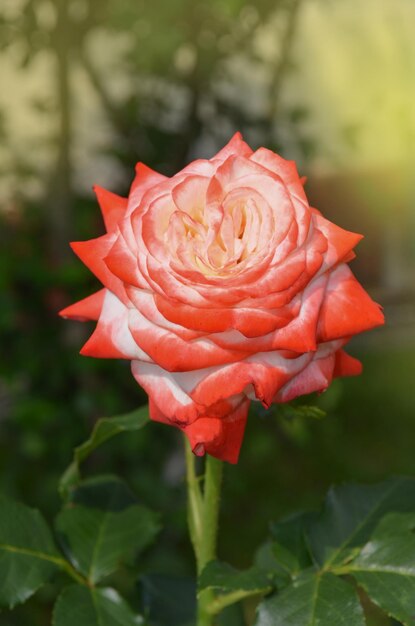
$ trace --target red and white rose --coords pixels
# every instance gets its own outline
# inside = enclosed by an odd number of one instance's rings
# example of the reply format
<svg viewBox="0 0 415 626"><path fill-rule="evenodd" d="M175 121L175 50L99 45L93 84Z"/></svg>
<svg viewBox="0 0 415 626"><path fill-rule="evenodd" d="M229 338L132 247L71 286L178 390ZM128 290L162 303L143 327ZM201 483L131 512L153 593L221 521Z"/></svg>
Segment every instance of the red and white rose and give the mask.
<svg viewBox="0 0 415 626"><path fill-rule="evenodd" d="M361 364L342 350L353 335L383 324L383 314L354 277L347 264L361 236L342 229L327 220L308 204L295 164L262 147L254 153L238 134L211 160L196 160L169 179L140 163L127 200L97 186L96 190L108 234L96 239L71 244L75 252L105 286L102 290L62 311L61 316L82 320L99 320L95 331L81 351L86 356L130 359L134 377L149 395L151 419L177 426L185 432L196 455L207 453L232 463L238 460L250 399L259 399L265 406L289 401L300 395L326 389L334 377L360 374Z"/></svg>

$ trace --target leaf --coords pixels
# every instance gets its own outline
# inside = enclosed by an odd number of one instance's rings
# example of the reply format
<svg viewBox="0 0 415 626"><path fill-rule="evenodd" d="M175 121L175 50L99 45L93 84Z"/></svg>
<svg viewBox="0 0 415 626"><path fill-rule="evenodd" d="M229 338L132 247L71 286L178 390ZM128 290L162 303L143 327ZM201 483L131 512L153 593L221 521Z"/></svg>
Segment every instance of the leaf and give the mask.
<svg viewBox="0 0 415 626"><path fill-rule="evenodd" d="M309 568L312 564L312 560L305 539L305 529L310 518L310 513L299 513L290 516L277 523L271 524L271 531L272 539L263 544L257 551L255 557L255 564L270 574L272 580L275 586L281 589L289 585L296 576L304 569Z"/></svg>
<svg viewBox="0 0 415 626"><path fill-rule="evenodd" d="M218 615L216 619L218 626L246 626L246 622L244 617L244 613L242 603L238 603L227 607Z"/></svg>
<svg viewBox="0 0 415 626"><path fill-rule="evenodd" d="M268 572L273 583L276 587L280 589L290 584L292 580L291 575L280 563L276 557L275 543L271 541L267 541L258 548L255 554L254 563L255 565L264 571Z"/></svg>
<svg viewBox="0 0 415 626"><path fill-rule="evenodd" d="M310 519L310 513L298 513L271 525L271 535L275 539L272 550L276 561L282 568L292 576L304 569L312 565L312 563L306 542L305 533L305 529Z"/></svg>
<svg viewBox="0 0 415 626"><path fill-rule="evenodd" d="M287 403L285 404L279 404L275 407L277 416L290 419L298 418L305 419L323 419L326 415L325 411L318 407L313 405L299 405Z"/></svg>
<svg viewBox="0 0 415 626"><path fill-rule="evenodd" d="M204 569L199 580L199 590L210 588L223 592L227 592L240 591L257 593L270 588L270 581L268 575L262 570L255 566L247 570L241 571L234 568L226 563L215 561L211 561Z"/></svg>
<svg viewBox="0 0 415 626"><path fill-rule="evenodd" d="M363 613L356 590L348 583L330 573L307 572L280 593L266 599L259 605L256 626L365 626Z"/></svg>
<svg viewBox="0 0 415 626"><path fill-rule="evenodd" d="M172 578L168 576L155 574L151 574L140 577L140 584L145 612L151 626L194 626L196 614L196 586L193 579L176 577Z"/></svg>
<svg viewBox="0 0 415 626"><path fill-rule="evenodd" d="M137 503L137 498L125 482L115 475L102 475L82 481L75 489L72 490L68 500L68 505L83 505L92 508L103 509L101 510L121 511Z"/></svg>
<svg viewBox="0 0 415 626"><path fill-rule="evenodd" d="M60 481L59 488L61 496L66 497L70 488L80 480L80 464L98 447L108 440L121 433L135 431L139 430L148 423L149 419L148 412L148 406L146 405L128 414L109 418L105 417L98 420L89 439L79 446L75 448L73 461L64 472Z"/></svg>
<svg viewBox="0 0 415 626"><path fill-rule="evenodd" d="M78 585L72 585L64 590L56 602L53 613L53 626L136 626L143 625L144 621L142 617L134 613L122 597L114 590L110 588L90 588Z"/></svg>
<svg viewBox="0 0 415 626"><path fill-rule="evenodd" d="M132 551L139 552L151 543L160 528L158 515L147 508L137 504L133 495L120 480L114 477L104 477L85 482L72 496L72 500L64 510L57 517L56 526L64 551L76 569L84 575L91 584L95 584L117 569L121 560Z"/></svg>
<svg viewBox="0 0 415 626"><path fill-rule="evenodd" d="M367 485L361 486L353 484L344 485L333 488L328 493L322 513L309 523L307 533L309 547L317 563L326 567L338 565L354 554L354 548L364 545L369 539L371 534L381 518L388 512L406 512L415 510L415 478L395 477L375 485Z"/></svg>
<svg viewBox="0 0 415 626"><path fill-rule="evenodd" d="M247 570L241 571L234 568L228 564L217 561L211 561L204 569L199 579L199 591L206 589L212 589L221 593L216 599L212 601L211 608L212 612L217 613L225 607L235 603L247 597L271 591L273 586L270 576L258 567L254 566Z"/></svg>
<svg viewBox="0 0 415 626"><path fill-rule="evenodd" d="M53 541L52 535L45 521L38 511L22 504L0 498L0 605L10 608L25 601L43 585L64 561L60 558Z"/></svg>
<svg viewBox="0 0 415 626"><path fill-rule="evenodd" d="M347 566L347 570L365 590L373 602L379 606L391 616L400 621L406 626L415 626L415 536L408 532L406 534L391 536L386 535L382 538L371 541L365 546L356 559Z"/></svg>
<svg viewBox="0 0 415 626"><path fill-rule="evenodd" d="M413 532L415 529L415 512L409 513L388 513L379 522L371 536L372 539L384 538L389 537L393 537Z"/></svg>

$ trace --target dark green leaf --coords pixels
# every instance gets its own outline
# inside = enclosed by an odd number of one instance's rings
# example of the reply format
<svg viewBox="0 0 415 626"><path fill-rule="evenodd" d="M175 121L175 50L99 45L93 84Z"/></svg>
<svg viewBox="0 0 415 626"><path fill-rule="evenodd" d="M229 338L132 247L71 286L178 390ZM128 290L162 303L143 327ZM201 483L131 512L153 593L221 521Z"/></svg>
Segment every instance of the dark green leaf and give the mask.
<svg viewBox="0 0 415 626"><path fill-rule="evenodd" d="M310 524L307 532L309 545L316 561L321 565L338 565L352 554L356 547L364 545L368 540L379 521L386 513L391 511L404 512L415 510L415 479L403 477L396 477L379 484L367 486L361 486L353 484L345 485L331 489L327 496L324 509L320 515Z"/></svg>
<svg viewBox="0 0 415 626"><path fill-rule="evenodd" d="M247 570L241 571L234 568L228 564L217 561L211 561L204 569L199 579L199 590L210 588L224 593L237 592L244 592L247 596L258 593L271 589L270 579L267 573L255 566Z"/></svg>
<svg viewBox="0 0 415 626"><path fill-rule="evenodd" d="M377 539L391 537L411 533L415 530L415 512L409 513L388 513L382 518L372 534L371 539Z"/></svg>
<svg viewBox="0 0 415 626"><path fill-rule="evenodd" d="M113 511L114 512L121 511L133 505L137 504L137 498L126 483L118 477L114 475L101 475L82 481L69 495L68 504L77 505L83 505L87 507Z"/></svg>
<svg viewBox="0 0 415 626"><path fill-rule="evenodd" d="M193 579L183 578L178 577L172 578L168 576L152 574L141 577L140 584L145 612L151 626L194 626L196 611L196 586Z"/></svg>
<svg viewBox="0 0 415 626"><path fill-rule="evenodd" d="M119 479L106 477L100 480L87 481L72 494L71 503L57 516L56 527L65 552L75 568L85 576L93 585L117 569L122 558L133 551L138 552L150 544L159 530L159 516L145 507L137 504L133 496Z"/></svg>
<svg viewBox="0 0 415 626"><path fill-rule="evenodd" d="M259 547L255 554L254 563L256 566L270 574L272 580L275 586L280 589L290 584L292 579L290 574L285 567L282 567L275 554L275 545L273 541L269 541Z"/></svg>
<svg viewBox="0 0 415 626"><path fill-rule="evenodd" d="M51 575L64 561L57 552L49 529L39 512L22 504L0 498L0 606L13 607L17 604L25 601L48 580Z"/></svg>
<svg viewBox="0 0 415 626"><path fill-rule="evenodd" d="M232 605L225 608L216 619L218 626L246 626L246 623L242 603L238 603Z"/></svg>
<svg viewBox="0 0 415 626"><path fill-rule="evenodd" d="M285 570L291 575L295 575L300 571L312 565L312 563L305 538L305 529L311 515L307 513L300 513L289 517L271 526L271 532L272 536L275 540L273 543L273 553L276 560L284 570Z"/></svg>
<svg viewBox="0 0 415 626"><path fill-rule="evenodd" d="M365 590L373 602L406 626L415 626L415 536L409 532L405 534L392 536L385 535L382 539L371 540L363 549L357 558L347 566L348 573L352 574L357 581Z"/></svg>
<svg viewBox="0 0 415 626"><path fill-rule="evenodd" d="M365 626L362 609L356 592L352 585L329 573L308 572L299 577L295 582L280 593L264 600L259 606L256 626Z"/></svg>
<svg viewBox="0 0 415 626"><path fill-rule="evenodd" d="M310 405L297 405L288 403L286 404L282 404L276 405L276 408L275 408L277 416L290 419L298 418L311 419L321 419L325 417L326 413L320 408L316 406Z"/></svg>
<svg viewBox="0 0 415 626"><path fill-rule="evenodd" d="M255 564L270 574L275 585L279 590L290 584L293 578L297 576L299 572L311 566L312 562L311 557L305 539L305 527L311 515L307 513L300 513L286 518L280 522L271 525L271 531L272 539L261 546L256 553L255 558Z"/></svg>
<svg viewBox="0 0 415 626"><path fill-rule="evenodd" d="M104 589L90 588L74 585L65 589L56 602L53 615L53 626L137 626L145 624L143 618L133 612L125 601L115 590L108 588Z"/></svg>
<svg viewBox="0 0 415 626"><path fill-rule="evenodd" d="M66 496L70 487L78 482L80 478L80 464L98 447L111 438L121 433L136 431L146 425L149 420L148 411L148 406L146 405L130 413L124 415L109 418L105 417L98 420L89 439L75 449L73 460L64 473L61 479L59 487L61 495Z"/></svg>
<svg viewBox="0 0 415 626"><path fill-rule="evenodd" d="M271 591L273 587L271 576L256 566L244 571L237 570L228 564L217 561L211 561L204 569L199 579L199 591L206 589L212 589L219 593L210 605L210 610L215 614L220 612L226 607L236 603L247 597Z"/></svg>

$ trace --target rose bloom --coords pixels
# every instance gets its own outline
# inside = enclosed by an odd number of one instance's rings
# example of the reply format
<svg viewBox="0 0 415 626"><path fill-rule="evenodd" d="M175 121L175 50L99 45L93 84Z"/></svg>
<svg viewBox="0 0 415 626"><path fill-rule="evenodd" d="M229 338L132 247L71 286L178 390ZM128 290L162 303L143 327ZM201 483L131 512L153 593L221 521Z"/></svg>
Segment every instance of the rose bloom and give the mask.
<svg viewBox="0 0 415 626"><path fill-rule="evenodd" d="M187 436L196 455L207 453L235 464L241 446L250 400L260 400L265 407L327 388L334 377L360 374L361 364L342 349L352 336L384 323L383 314L354 277L347 264L354 256L353 249L362 237L332 224L309 205L294 162L285 160L264 147L253 152L239 133L211 160L196 160L170 179L139 163L127 200L99 187L95 188L108 234L89 241L72 243L73 250L103 284L105 288L60 312L62 316L79 320L99 320L96 329L81 351L84 356L130 359L134 377L148 394L151 419L179 427Z"/></svg>

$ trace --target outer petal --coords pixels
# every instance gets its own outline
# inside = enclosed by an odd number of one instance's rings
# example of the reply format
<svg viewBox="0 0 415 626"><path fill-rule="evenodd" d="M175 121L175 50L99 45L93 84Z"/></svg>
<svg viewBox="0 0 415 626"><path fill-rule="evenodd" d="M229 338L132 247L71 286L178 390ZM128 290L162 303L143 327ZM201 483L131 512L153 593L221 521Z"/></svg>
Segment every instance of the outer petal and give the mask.
<svg viewBox="0 0 415 626"><path fill-rule="evenodd" d="M331 382L333 377L333 373L336 359L334 354L329 354L322 358L315 357L299 374L291 379L275 396L274 402L288 402L299 396L309 394L315 392L321 392L327 389Z"/></svg>
<svg viewBox="0 0 415 626"><path fill-rule="evenodd" d="M138 287L142 285L141 279L138 270L137 261L133 254L127 245L122 235L120 233L104 259L105 264L112 274L128 285L132 285Z"/></svg>
<svg viewBox="0 0 415 626"><path fill-rule="evenodd" d="M168 371L183 371L196 370L212 366L221 365L241 359L241 352L237 350L222 348L207 338L197 338L190 342L183 339L177 335L164 328L157 326L146 318L137 310L130 310L129 323L129 329L137 345L150 356L153 361ZM245 352L242 356L248 356L250 352Z"/></svg>
<svg viewBox="0 0 415 626"><path fill-rule="evenodd" d="M143 363L137 360L133 360L131 364L132 373L134 377L140 385L145 390L152 401L158 408L160 413L165 416L165 420L174 425L180 426L184 426L193 422L203 411L203 407L199 407L192 399L185 390L178 385L175 380L173 375L153 363L149 364ZM163 421L161 418L156 421Z"/></svg>
<svg viewBox="0 0 415 626"><path fill-rule="evenodd" d="M174 323L199 331L210 333L220 332L231 329L237 330L247 337L252 337L264 335L284 326L293 318L292 311L289 307L267 311L252 306L228 308L230 307L205 308L192 306L156 295L155 302L158 309L164 317Z"/></svg>
<svg viewBox="0 0 415 626"><path fill-rule="evenodd" d="M193 451L198 456L202 456L207 453L221 460L236 464L238 460L240 448L242 443L250 401L246 399L238 403L235 409L230 403L228 414L224 417L204 416L200 417L187 426L172 424L168 417L162 413L154 400L150 396L150 415L153 420L177 426L182 429L188 438Z"/></svg>
<svg viewBox="0 0 415 626"><path fill-rule="evenodd" d="M136 176L131 186L128 201L126 216L130 216L133 211L138 207L145 193L150 189L156 186L167 179L166 177L148 167L139 161L136 166Z"/></svg>
<svg viewBox="0 0 415 626"><path fill-rule="evenodd" d="M337 350L335 357L336 357L335 366L333 374L333 377L348 376L353 376L361 374L362 370L362 365L359 360L353 357L348 354L343 350Z"/></svg>
<svg viewBox="0 0 415 626"><path fill-rule="evenodd" d="M128 321L129 309L111 292L106 290L105 296L101 313L95 331L80 351L82 355L100 358L109 358L140 359L144 361L150 361L148 355L139 348L135 342L128 327Z"/></svg>
<svg viewBox="0 0 415 626"><path fill-rule="evenodd" d="M269 407L279 389L284 385L298 372L302 370L313 357L312 353L301 355L296 358L287 358L288 353L277 352L259 353L237 363L228 365L219 369L213 368L210 374L201 380L191 393L192 398L198 403L205 404L216 401L229 395L236 395L242 392L261 401L265 406Z"/></svg>
<svg viewBox="0 0 415 626"><path fill-rule="evenodd" d="M341 264L331 273L324 301L321 308L318 329L318 341L323 342L343 337L350 337L361 332L372 329L384 323L384 317L378 304L374 302L358 282L347 265Z"/></svg>
<svg viewBox="0 0 415 626"><path fill-rule="evenodd" d="M123 286L122 281L110 272L104 260L115 241L116 236L115 232L98 238L82 242L72 242L71 247L77 255L83 262L107 288L117 295L122 301L126 301L125 290Z"/></svg>
<svg viewBox="0 0 415 626"><path fill-rule="evenodd" d="M97 196L98 202L100 206L107 231L110 232L115 230L118 224L122 219L127 209L128 199L119 196L97 185L96 184L93 188Z"/></svg>
<svg viewBox="0 0 415 626"><path fill-rule="evenodd" d="M301 353L317 350L316 332L320 309L325 293L326 286L328 281L328 276L324 275L312 281L303 292L300 307L293 308L294 318L286 325L272 332L255 338L248 338L236 331L230 331L209 335L214 342L223 347L259 352L275 350L286 350Z"/></svg>
<svg viewBox="0 0 415 626"><path fill-rule="evenodd" d="M238 405L236 409L223 418L213 418L208 416L200 418L185 428L184 431L190 442L193 452L199 456L207 453L219 459L233 464L237 464L245 429L250 401L246 399Z"/></svg>
<svg viewBox="0 0 415 626"><path fill-rule="evenodd" d="M292 194L297 196L308 204L308 202L303 187L303 183L298 174L295 162L286 160L270 150L265 148L260 148L252 154L251 159L252 161L261 165L275 174L280 176L289 189Z"/></svg>
<svg viewBox="0 0 415 626"><path fill-rule="evenodd" d="M133 287L127 287L126 290L133 306L150 322L166 330L170 331L182 339L189 341L206 336L206 333L193 330L177 324L172 323L163 316L155 305L154 296L151 292L146 291L142 289L137 289Z"/></svg>
<svg viewBox="0 0 415 626"><path fill-rule="evenodd" d="M101 290L87 297L82 300L67 307L59 312L59 315L64 318L71 319L79 321L98 320L102 309L106 289L101 289Z"/></svg>
<svg viewBox="0 0 415 626"><path fill-rule="evenodd" d="M363 237L362 235L345 230L336 225L319 215L314 215L313 219L319 231L323 233L328 243L328 249L325 255L323 267L321 271L325 271L338 263L346 260L349 256L355 246L360 242Z"/></svg>
<svg viewBox="0 0 415 626"><path fill-rule="evenodd" d="M236 132L226 146L219 151L213 158L212 160L225 161L230 155L235 155L247 157L251 156L253 152L249 145L244 141L240 132Z"/></svg>

